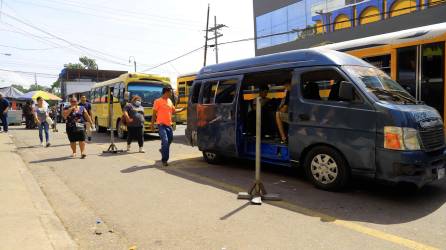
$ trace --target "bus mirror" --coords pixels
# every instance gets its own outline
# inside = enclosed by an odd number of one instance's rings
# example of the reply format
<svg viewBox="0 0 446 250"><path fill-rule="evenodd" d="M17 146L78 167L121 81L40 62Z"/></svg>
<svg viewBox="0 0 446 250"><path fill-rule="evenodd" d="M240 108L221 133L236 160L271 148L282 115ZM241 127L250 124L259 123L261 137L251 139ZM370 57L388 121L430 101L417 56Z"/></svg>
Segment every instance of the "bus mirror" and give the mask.
<svg viewBox="0 0 446 250"><path fill-rule="evenodd" d="M339 92L339 96L341 100L350 101L352 101L354 98L354 89L352 83L351 83L347 81L342 81L341 83L340 81Z"/></svg>
<svg viewBox="0 0 446 250"><path fill-rule="evenodd" d="M124 95L124 100L128 102L129 101L130 93L131 92L125 92Z"/></svg>

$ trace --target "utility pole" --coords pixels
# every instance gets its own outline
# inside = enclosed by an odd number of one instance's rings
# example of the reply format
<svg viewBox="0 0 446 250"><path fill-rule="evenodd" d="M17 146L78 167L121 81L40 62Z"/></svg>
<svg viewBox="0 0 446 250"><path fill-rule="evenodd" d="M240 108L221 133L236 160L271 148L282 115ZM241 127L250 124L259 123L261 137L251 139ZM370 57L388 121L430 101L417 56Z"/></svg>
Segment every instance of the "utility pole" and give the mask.
<svg viewBox="0 0 446 250"><path fill-rule="evenodd" d="M216 64L218 64L219 63L218 58L218 32L216 28L214 31L215 45L215 46L214 50L215 48ZM218 27L217 26L217 18L218 17L214 16L214 28Z"/></svg>
<svg viewBox="0 0 446 250"><path fill-rule="evenodd" d="M214 37L210 38L207 39L211 41L213 40L214 41L214 45L210 45L209 47L214 47L215 49L216 57L216 61L217 65L219 63L218 54L218 38L222 37L224 35L220 33L219 34L220 29L227 27L226 25L222 24L217 24L217 18L218 17L214 16L214 27L211 28L206 31L208 32L212 32L214 33Z"/></svg>
<svg viewBox="0 0 446 250"><path fill-rule="evenodd" d="M34 73L35 85L37 91L38 82L37 84L37 73Z"/></svg>
<svg viewBox="0 0 446 250"><path fill-rule="evenodd" d="M129 63L131 63L131 59L133 59L134 67L134 72L136 72L136 60L134 56L130 56L129 59Z"/></svg>
<svg viewBox="0 0 446 250"><path fill-rule="evenodd" d="M206 32L205 39L204 57L204 66L206 66L207 60L207 54L208 42L209 24L210 7L210 4L208 4L207 17L206 29L205 32Z"/></svg>

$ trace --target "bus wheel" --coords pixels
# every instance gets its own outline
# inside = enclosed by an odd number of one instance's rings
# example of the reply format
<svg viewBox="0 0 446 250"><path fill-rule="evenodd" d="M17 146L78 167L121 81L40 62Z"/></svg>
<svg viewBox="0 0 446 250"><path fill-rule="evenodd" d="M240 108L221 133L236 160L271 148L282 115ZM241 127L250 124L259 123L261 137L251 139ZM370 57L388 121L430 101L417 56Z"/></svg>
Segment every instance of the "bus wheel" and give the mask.
<svg viewBox="0 0 446 250"><path fill-rule="evenodd" d="M95 121L95 126L96 128L98 133L102 133L106 131L106 129L103 129L105 128L99 126L98 119L96 116Z"/></svg>
<svg viewBox="0 0 446 250"><path fill-rule="evenodd" d="M350 176L349 168L347 162L341 154L336 150L332 148L325 146L320 146L312 149L306 156L304 165L305 171L307 176L316 187L325 190L335 191L345 187L349 180Z"/></svg>
<svg viewBox="0 0 446 250"><path fill-rule="evenodd" d="M221 157L217 154L212 152L204 151L203 152L203 157L206 162L210 164L217 164L221 162Z"/></svg>
<svg viewBox="0 0 446 250"><path fill-rule="evenodd" d="M118 120L117 125L116 124L118 138L123 139L125 139L127 136L127 134L125 130L124 131L124 126L122 124L121 120Z"/></svg>

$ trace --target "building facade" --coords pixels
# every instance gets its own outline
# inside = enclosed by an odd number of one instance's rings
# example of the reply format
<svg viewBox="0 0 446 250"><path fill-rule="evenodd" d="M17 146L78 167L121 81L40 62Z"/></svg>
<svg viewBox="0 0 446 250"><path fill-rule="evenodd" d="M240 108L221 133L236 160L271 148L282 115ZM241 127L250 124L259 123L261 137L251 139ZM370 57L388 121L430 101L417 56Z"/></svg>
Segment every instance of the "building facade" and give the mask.
<svg viewBox="0 0 446 250"><path fill-rule="evenodd" d="M86 95L88 97L90 91L94 84L116 78L128 71L101 70L72 69L64 68L59 75L58 81L60 82L61 90L61 95L63 99L67 101L69 97L74 96L78 98L82 95Z"/></svg>
<svg viewBox="0 0 446 250"><path fill-rule="evenodd" d="M446 22L446 0L302 0L298 1L294 0L253 0L256 41L256 56L335 43L413 28L439 23Z"/></svg>

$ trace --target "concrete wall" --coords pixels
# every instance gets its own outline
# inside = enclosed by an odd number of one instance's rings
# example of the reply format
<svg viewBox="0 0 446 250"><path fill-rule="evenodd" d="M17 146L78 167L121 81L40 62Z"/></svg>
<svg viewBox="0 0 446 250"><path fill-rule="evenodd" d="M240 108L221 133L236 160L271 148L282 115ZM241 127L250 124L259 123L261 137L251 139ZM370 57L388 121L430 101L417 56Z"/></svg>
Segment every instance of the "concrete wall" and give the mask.
<svg viewBox="0 0 446 250"><path fill-rule="evenodd" d="M409 14L395 17L374 23L370 23L366 25L313 36L287 43L258 50L256 45L256 56L292 50L308 48L327 43L336 43L361 38L407 29L434 24L439 23L446 22L446 5L441 5L435 7ZM257 13L260 15L285 6L296 1L284 0L271 1L263 0L254 0L254 11L255 17ZM267 6L269 3L269 10L267 10Z"/></svg>

